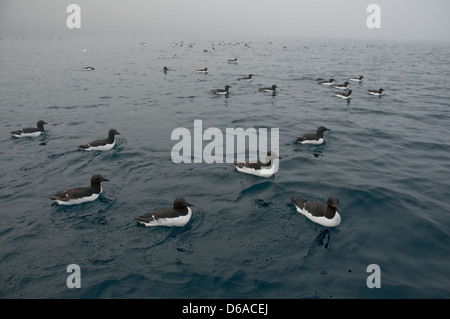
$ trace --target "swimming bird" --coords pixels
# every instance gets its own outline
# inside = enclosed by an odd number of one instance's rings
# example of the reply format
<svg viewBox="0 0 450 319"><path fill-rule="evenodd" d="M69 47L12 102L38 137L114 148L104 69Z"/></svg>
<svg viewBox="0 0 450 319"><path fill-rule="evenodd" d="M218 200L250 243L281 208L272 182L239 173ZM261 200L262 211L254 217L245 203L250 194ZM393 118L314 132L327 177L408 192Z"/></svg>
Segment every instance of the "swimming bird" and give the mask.
<svg viewBox="0 0 450 319"><path fill-rule="evenodd" d="M347 93L341 92L335 92L335 96L339 97L343 99L349 99L352 92L352 90L348 90Z"/></svg>
<svg viewBox="0 0 450 319"><path fill-rule="evenodd" d="M341 218L338 209L339 199L331 195L328 199L326 204L314 202L310 202L306 200L300 200L294 197L291 200L294 204L298 212L302 214L312 221L321 225L328 227L334 227L338 226L341 222Z"/></svg>
<svg viewBox="0 0 450 319"><path fill-rule="evenodd" d="M331 130L323 126L319 126L316 132L317 133L312 133L306 134L301 137L300 137L295 140L301 144L310 144L319 145L323 143L324 139L323 140L323 135L325 131Z"/></svg>
<svg viewBox="0 0 450 319"><path fill-rule="evenodd" d="M228 62L229 63L237 63L237 58L233 59L229 59Z"/></svg>
<svg viewBox="0 0 450 319"><path fill-rule="evenodd" d="M224 95L222 94L227 94L231 91L228 90L232 87L230 85L226 85L225 88L226 89L216 89L210 90L215 94L219 94Z"/></svg>
<svg viewBox="0 0 450 319"><path fill-rule="evenodd" d="M368 89L367 92L369 94L377 96L380 96L384 93L381 93L385 90L381 88L378 90L374 90Z"/></svg>
<svg viewBox="0 0 450 319"><path fill-rule="evenodd" d="M327 81L323 81L319 82L319 84L327 86L333 85L334 83L334 79L331 79Z"/></svg>
<svg viewBox="0 0 450 319"><path fill-rule="evenodd" d="M209 70L205 67L204 69L198 69L197 72L200 73L207 73L208 71Z"/></svg>
<svg viewBox="0 0 450 319"><path fill-rule="evenodd" d="M115 145L115 135L120 135L120 133L115 129L110 129L108 133L108 137L105 139L101 139L93 141L87 144L81 145L79 145L79 149L80 148L87 151L95 150L104 151L112 149Z"/></svg>
<svg viewBox="0 0 450 319"><path fill-rule="evenodd" d="M348 88L349 84L350 83L346 81L344 84L340 84L333 86L337 89L346 90Z"/></svg>
<svg viewBox="0 0 450 319"><path fill-rule="evenodd" d="M13 131L10 133L15 137L36 137L40 135L44 132L45 132L44 125L49 124L42 120L37 121L37 127L35 128L24 128L19 130Z"/></svg>
<svg viewBox="0 0 450 319"><path fill-rule="evenodd" d="M192 216L192 210L188 207L193 205L189 203L183 198L176 198L173 204L173 208L167 208L135 218L139 223L148 226L175 226L180 227L184 226L188 223Z"/></svg>
<svg viewBox="0 0 450 319"><path fill-rule="evenodd" d="M271 92L273 93L275 92L277 87L276 85L272 85L272 87L258 88L259 91L267 92Z"/></svg>
<svg viewBox="0 0 450 319"><path fill-rule="evenodd" d="M91 71L95 70L95 68L90 66L85 66L87 67L83 67L82 70L85 71Z"/></svg>
<svg viewBox="0 0 450 319"><path fill-rule="evenodd" d="M253 79L253 75L251 74L249 74L248 77L246 77L238 78L239 81L252 81Z"/></svg>
<svg viewBox="0 0 450 319"><path fill-rule="evenodd" d="M269 151L266 156L266 160L264 163L259 161L252 163L248 161L244 163L235 162L235 166L238 171L245 173L262 177L270 177L278 171L279 167L279 159L282 159L275 152Z"/></svg>
<svg viewBox="0 0 450 319"><path fill-rule="evenodd" d="M163 68L163 72L166 73L168 72L166 71L170 71L169 70L165 65Z"/></svg>
<svg viewBox="0 0 450 319"><path fill-rule="evenodd" d="M347 80L351 81L360 82L363 80L363 76L362 75L358 78L350 78Z"/></svg>
<svg viewBox="0 0 450 319"><path fill-rule="evenodd" d="M53 200L60 205L73 205L96 200L102 191L101 182L109 180L98 174L96 174L91 177L91 187L85 187L73 188L68 190L64 192L50 197Z"/></svg>

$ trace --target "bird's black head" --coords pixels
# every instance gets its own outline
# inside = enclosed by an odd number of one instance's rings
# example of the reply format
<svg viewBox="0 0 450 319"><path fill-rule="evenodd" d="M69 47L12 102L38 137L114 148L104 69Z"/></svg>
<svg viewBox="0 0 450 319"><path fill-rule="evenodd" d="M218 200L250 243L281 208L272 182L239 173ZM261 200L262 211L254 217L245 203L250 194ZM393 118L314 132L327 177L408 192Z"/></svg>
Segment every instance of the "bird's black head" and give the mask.
<svg viewBox="0 0 450 319"><path fill-rule="evenodd" d="M109 180L105 178L101 175L100 174L96 174L91 177L91 184L98 184L104 181L109 181Z"/></svg>
<svg viewBox="0 0 450 319"><path fill-rule="evenodd" d="M323 126L321 126L317 129L317 133L322 133L326 131L327 131L331 130Z"/></svg>
<svg viewBox="0 0 450 319"><path fill-rule="evenodd" d="M330 196L327 201L328 206L332 207L332 208L336 209L338 208L339 200L337 197L331 196Z"/></svg>
<svg viewBox="0 0 450 319"><path fill-rule="evenodd" d="M176 198L173 203L174 209L183 209L189 206L193 206L193 205L189 203L183 198Z"/></svg>
<svg viewBox="0 0 450 319"><path fill-rule="evenodd" d="M48 123L42 120L39 120L37 123L37 127L42 127L46 124L48 124Z"/></svg>
<svg viewBox="0 0 450 319"><path fill-rule="evenodd" d="M115 129L110 129L108 133L109 136L122 135Z"/></svg>

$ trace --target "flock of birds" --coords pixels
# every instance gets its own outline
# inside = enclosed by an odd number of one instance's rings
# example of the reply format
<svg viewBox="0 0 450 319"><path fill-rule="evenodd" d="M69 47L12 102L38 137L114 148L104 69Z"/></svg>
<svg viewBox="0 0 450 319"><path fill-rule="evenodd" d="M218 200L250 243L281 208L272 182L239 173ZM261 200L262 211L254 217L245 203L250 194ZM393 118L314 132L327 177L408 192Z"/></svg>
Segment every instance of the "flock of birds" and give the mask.
<svg viewBox="0 0 450 319"><path fill-rule="evenodd" d="M146 226L174 226L181 227L187 224L192 216L191 204L183 198L176 198L173 203L173 207L166 208L137 217L135 221ZM328 199L326 204L301 200L295 197L291 199L297 211L312 221L327 227L336 227L342 222L338 209L339 199L331 195ZM102 192L101 183L109 180L99 174L91 176L90 186L73 188L49 197L58 205L73 205L96 200ZM278 171L280 156L273 151L268 151L265 162L234 162L237 171L266 178L270 177ZM115 136L121 134L115 129L110 129L106 139L95 140L86 144L78 145L82 151L109 151L117 144ZM335 84L334 79L318 82L325 86L333 86L340 91L334 94L340 98L349 99L353 90L349 89L349 81L359 82L363 81L363 76L356 78L350 78L342 84ZM295 143L319 145L324 142L324 132L331 130L321 125L314 133L309 133L297 138ZM30 127L10 132L13 137L36 137L45 132L44 125L49 124L41 119L34 128ZM229 94L231 86L227 84L224 89L212 89L211 93L223 95ZM273 85L269 87L260 87L257 91L275 93L277 86ZM367 90L368 94L379 96L385 91L381 88L377 90ZM253 73L246 77L238 78L239 81L253 81ZM81 69L85 71L94 71L94 67L88 66ZM208 68L195 70L199 73L208 73ZM237 58L228 60L228 63L237 63ZM168 68L164 66L163 71L168 72Z"/></svg>
<svg viewBox="0 0 450 319"><path fill-rule="evenodd" d="M335 96L339 97L346 100L350 99L351 93L352 95L352 90L348 88L350 83L347 81L360 82L364 79L363 78L362 74L360 77L356 78L350 78L342 84L335 84L335 80L331 79L324 81L319 82L319 84L326 86L333 86L340 91L335 92ZM377 90L372 89L368 89L367 92L368 94L377 96L381 96L385 90L381 88Z"/></svg>
<svg viewBox="0 0 450 319"><path fill-rule="evenodd" d="M184 198L176 198L173 203L173 207L167 208L140 216L136 218L137 222L146 226L174 226L181 227L187 224L192 216L191 204L187 202ZM297 210L311 220L322 225L329 227L334 227L339 225L341 220L337 207L339 200L334 197L329 197L327 204L311 202L295 198L291 198ZM54 195L50 197L57 205L75 205L96 200L102 192L102 188L101 183L109 180L99 174L95 174L91 177L90 186L72 188L60 193ZM237 171L266 178L271 177L274 173L278 171L280 157L274 151L268 151L265 162L258 161L256 162L235 162L235 167ZM77 147L84 151L107 151L112 149L116 143L116 135L121 135L115 128L108 130L108 138L95 140L86 144L82 144ZM29 127L10 132L12 136L18 138L39 136L45 132L44 124L49 124L43 120L39 120L36 127ZM302 144L310 144L319 145L323 143L324 139L323 133L330 130L322 126L317 129L316 133L309 133L297 138L296 142Z"/></svg>

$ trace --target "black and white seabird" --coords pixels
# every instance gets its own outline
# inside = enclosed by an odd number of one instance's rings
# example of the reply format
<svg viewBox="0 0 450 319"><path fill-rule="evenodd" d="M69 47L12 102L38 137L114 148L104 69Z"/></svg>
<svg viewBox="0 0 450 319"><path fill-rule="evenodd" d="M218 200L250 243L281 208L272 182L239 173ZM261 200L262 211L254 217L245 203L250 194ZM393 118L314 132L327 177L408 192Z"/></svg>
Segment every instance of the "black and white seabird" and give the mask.
<svg viewBox="0 0 450 319"><path fill-rule="evenodd" d="M82 70L85 71L91 71L95 70L95 68L90 66L85 66L87 67L83 67Z"/></svg>
<svg viewBox="0 0 450 319"><path fill-rule="evenodd" d="M310 202L306 200L300 200L294 197L291 200L294 204L298 212L302 214L312 221L321 225L328 227L336 227L341 223L341 219L340 215L337 210L338 209L339 199L331 195L328 199L326 204L314 202Z"/></svg>
<svg viewBox="0 0 450 319"><path fill-rule="evenodd" d="M358 78L350 78L348 79L349 81L360 82L363 80L363 76L362 75Z"/></svg>
<svg viewBox="0 0 450 319"><path fill-rule="evenodd" d="M166 73L170 70L165 66L163 68L163 72Z"/></svg>
<svg viewBox="0 0 450 319"><path fill-rule="evenodd" d="M115 144L115 135L120 135L120 133L115 129L110 129L108 133L108 137L105 139L101 139L93 141L87 144L81 145L79 145L79 149L80 148L87 151L95 150L104 151L109 150L113 148Z"/></svg>
<svg viewBox="0 0 450 319"><path fill-rule="evenodd" d="M369 94L377 96L380 96L384 93L381 93L385 90L382 88L378 89L380 90L374 90L368 89L367 92Z"/></svg>
<svg viewBox="0 0 450 319"><path fill-rule="evenodd" d="M270 92L274 93L275 92L277 87L276 85L272 85L272 87L258 88L259 91L266 92Z"/></svg>
<svg viewBox="0 0 450 319"><path fill-rule="evenodd" d="M238 171L245 173L262 177L270 177L278 171L279 167L279 159L282 159L275 152L269 151L266 156L266 160L264 163L260 161L254 162L252 163L248 161L244 163L235 162L235 166Z"/></svg>
<svg viewBox="0 0 450 319"><path fill-rule="evenodd" d="M109 180L98 174L91 176L91 187L85 187L73 188L68 190L64 192L50 197L50 199L55 200L56 203L60 205L73 205L96 200L102 191L101 182Z"/></svg>
<svg viewBox="0 0 450 319"><path fill-rule="evenodd" d="M237 63L237 58L233 59L229 59L228 62L229 63Z"/></svg>
<svg viewBox="0 0 450 319"><path fill-rule="evenodd" d="M198 69L197 72L200 73L207 73L208 71L209 70L205 67L204 69Z"/></svg>
<svg viewBox="0 0 450 319"><path fill-rule="evenodd" d="M37 122L37 127L35 128L24 128L19 130L13 131L10 133L15 137L36 137L40 135L44 132L45 132L44 125L47 124L49 124L42 120L41 120Z"/></svg>
<svg viewBox="0 0 450 319"><path fill-rule="evenodd" d="M335 92L335 96L339 97L343 99L349 99L352 92L352 90L348 90L345 94L345 92Z"/></svg>
<svg viewBox="0 0 450 319"><path fill-rule="evenodd" d="M349 86L349 82L346 81L344 84L340 84L333 86L337 89L346 90Z"/></svg>
<svg viewBox="0 0 450 319"><path fill-rule="evenodd" d="M319 126L316 132L317 133L312 133L306 134L301 137L297 138L296 141L301 144L310 144L319 145L323 143L324 139L323 140L323 135L325 131L331 130L323 126Z"/></svg>
<svg viewBox="0 0 450 319"><path fill-rule="evenodd" d="M238 78L239 81L252 81L253 79L253 75L251 74L249 74L248 77L246 77Z"/></svg>
<svg viewBox="0 0 450 319"><path fill-rule="evenodd" d="M327 86L333 85L334 83L334 79L331 79L327 81L323 81L319 82L319 84Z"/></svg>
<svg viewBox="0 0 450 319"><path fill-rule="evenodd" d="M230 91L231 86L226 84L225 89L215 89L211 90L214 94L225 95L223 94L228 94Z"/></svg>
<svg viewBox="0 0 450 319"><path fill-rule="evenodd" d="M176 198L173 203L173 207L164 209L135 218L139 223L148 226L175 226L180 227L184 226L188 223L192 216L192 210L188 207L193 205L189 203L183 198Z"/></svg>

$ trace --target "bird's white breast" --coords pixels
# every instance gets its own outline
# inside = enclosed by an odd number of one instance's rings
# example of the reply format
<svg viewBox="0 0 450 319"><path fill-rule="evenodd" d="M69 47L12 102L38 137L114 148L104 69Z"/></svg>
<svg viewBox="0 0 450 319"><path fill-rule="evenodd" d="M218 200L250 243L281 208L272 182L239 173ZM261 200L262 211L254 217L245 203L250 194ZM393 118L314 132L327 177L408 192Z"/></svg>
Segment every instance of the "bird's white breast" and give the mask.
<svg viewBox="0 0 450 319"><path fill-rule="evenodd" d="M298 212L302 214L312 221L321 225L328 227L334 227L338 226L341 222L341 218L339 213L336 210L335 216L331 219L329 219L323 216L315 216L313 215L308 211L304 208L299 208L296 204L295 206Z"/></svg>
<svg viewBox="0 0 450 319"><path fill-rule="evenodd" d="M100 146L90 146L83 150L90 151L96 150L99 151L106 151L112 149L115 145L115 141L114 139L113 143Z"/></svg>
<svg viewBox="0 0 450 319"><path fill-rule="evenodd" d="M41 135L42 132L40 131L36 131L38 132L28 133L23 133L19 135L17 134L11 134L15 137L36 137L40 135Z"/></svg>
<svg viewBox="0 0 450 319"><path fill-rule="evenodd" d="M146 226L164 226L173 227L173 226L177 227L181 227L187 224L191 218L192 214L192 210L188 207L187 206L188 212L188 214L172 218L161 218L153 220L149 222L138 221L140 222L140 223L145 225Z"/></svg>

